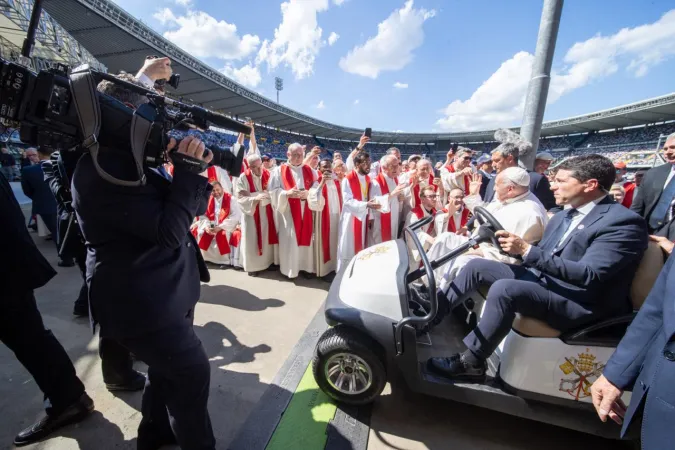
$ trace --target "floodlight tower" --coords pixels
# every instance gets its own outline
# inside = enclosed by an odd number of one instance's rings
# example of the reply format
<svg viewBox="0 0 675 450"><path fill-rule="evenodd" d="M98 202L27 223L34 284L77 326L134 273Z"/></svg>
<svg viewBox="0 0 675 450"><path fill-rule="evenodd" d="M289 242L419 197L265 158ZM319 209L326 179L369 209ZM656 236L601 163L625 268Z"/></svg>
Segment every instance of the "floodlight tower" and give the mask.
<svg viewBox="0 0 675 450"><path fill-rule="evenodd" d="M533 144L533 151L521 158L524 166L532 170L537 149L550 83L552 62L554 54L564 0L544 0L534 61L526 99L524 113L520 133L523 137Z"/></svg>
<svg viewBox="0 0 675 450"><path fill-rule="evenodd" d="M279 77L275 77L275 88L277 92L277 103L279 103L279 92L283 90L283 79Z"/></svg>

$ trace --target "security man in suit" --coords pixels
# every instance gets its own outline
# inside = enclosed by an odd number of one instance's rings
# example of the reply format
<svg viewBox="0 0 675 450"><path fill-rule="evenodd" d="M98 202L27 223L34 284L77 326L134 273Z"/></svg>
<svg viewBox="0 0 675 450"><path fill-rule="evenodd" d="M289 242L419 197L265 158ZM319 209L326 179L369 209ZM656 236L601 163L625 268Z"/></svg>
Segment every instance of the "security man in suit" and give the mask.
<svg viewBox="0 0 675 450"><path fill-rule="evenodd" d="M663 237L671 241L675 241L675 193L675 132L667 137L663 149L663 155L667 163L651 169L646 172L631 206L631 209L646 219L649 228L650 236Z"/></svg>
<svg viewBox="0 0 675 450"><path fill-rule="evenodd" d="M614 168L612 162L604 156L592 154L569 159L560 165L553 187L557 203L569 207L553 216L546 228L542 240L536 245L530 245L521 238L503 230L496 232L505 253L522 257L523 265L519 266L481 259L470 261L450 286L447 292L438 292L440 298L447 298L447 302L443 302L446 312L457 306L483 283L490 286L483 315L477 327L463 340L468 349L463 353L441 358L431 358L428 363L430 369L445 376L460 379L483 379L486 371L486 361L510 330L516 313L541 320L562 331L572 329L602 318L628 313L633 309L628 296L630 283L647 246L647 231L644 219L614 201L607 194L614 180Z"/></svg>
<svg viewBox="0 0 675 450"><path fill-rule="evenodd" d="M621 433L622 438L632 424L640 425L641 416L641 449L646 450L659 450L673 448L672 427L675 421L675 258L669 258L656 281L650 293L614 353L605 366L603 375L597 379L591 388L592 400L600 419L604 422L609 418L623 425ZM628 409L620 398L624 390L633 390Z"/></svg>
<svg viewBox="0 0 675 450"><path fill-rule="evenodd" d="M73 204L87 245L87 276L91 313L99 322L101 336L115 339L148 365L148 379L143 396L142 418L138 431L138 450L153 450L170 443L177 443L183 449L214 450L215 442L207 406L210 383L210 362L193 328L194 308L200 296L200 281L209 281L209 274L196 242L189 229L194 217L204 214L211 189L207 178L191 170L202 161L209 163L213 156L199 139L189 135L180 142L177 152L183 154L192 164L174 160L174 176L171 181L162 169L145 169L147 184L137 187L126 187L113 184L99 177L90 154L83 155L79 160L72 179ZM98 163L107 173L120 180L138 180L138 174L131 152L107 148L99 154ZM176 146L172 139L170 147Z"/></svg>
<svg viewBox="0 0 675 450"><path fill-rule="evenodd" d="M30 373L45 396L46 416L18 434L14 441L14 445L26 445L40 440L61 427L84 419L94 408L93 400L85 393L84 386L77 376L73 365L66 352L50 330L46 329L36 303L33 291L47 283L56 273L35 245L26 228L23 213L6 178L0 174L0 254L0 283L2 290L0 297L0 340L12 350L20 362Z"/></svg>

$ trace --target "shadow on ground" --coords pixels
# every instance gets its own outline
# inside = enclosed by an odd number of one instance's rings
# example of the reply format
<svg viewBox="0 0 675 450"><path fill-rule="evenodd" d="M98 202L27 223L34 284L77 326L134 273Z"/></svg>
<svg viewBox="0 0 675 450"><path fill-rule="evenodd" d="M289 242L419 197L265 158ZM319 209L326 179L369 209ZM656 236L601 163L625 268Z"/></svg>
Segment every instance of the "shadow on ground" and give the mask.
<svg viewBox="0 0 675 450"><path fill-rule="evenodd" d="M268 308L275 308L283 306L286 303L277 299L261 299L249 293L248 291L234 287L225 285L214 285L202 284L200 302L205 303L230 307L245 311L262 311Z"/></svg>

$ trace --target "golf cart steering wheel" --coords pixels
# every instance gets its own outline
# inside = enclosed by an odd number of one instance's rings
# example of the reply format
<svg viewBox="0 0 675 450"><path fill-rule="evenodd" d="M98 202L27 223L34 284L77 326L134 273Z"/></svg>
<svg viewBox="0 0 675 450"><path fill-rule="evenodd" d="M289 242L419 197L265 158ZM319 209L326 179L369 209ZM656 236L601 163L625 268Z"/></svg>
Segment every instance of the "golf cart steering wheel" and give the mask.
<svg viewBox="0 0 675 450"><path fill-rule="evenodd" d="M511 256L502 250L501 246L495 234L498 230L504 230L504 228L490 212L485 208L477 205L474 209L474 214L481 225L486 224L490 227L486 227L489 234L489 238L492 243L495 247L501 253L505 255Z"/></svg>

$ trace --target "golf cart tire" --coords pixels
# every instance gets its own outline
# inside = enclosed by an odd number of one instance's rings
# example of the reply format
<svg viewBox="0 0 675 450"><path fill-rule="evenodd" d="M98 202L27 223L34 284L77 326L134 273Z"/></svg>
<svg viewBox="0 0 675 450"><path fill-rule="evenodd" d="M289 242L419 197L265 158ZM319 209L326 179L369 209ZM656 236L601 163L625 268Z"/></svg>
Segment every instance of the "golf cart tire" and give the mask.
<svg viewBox="0 0 675 450"><path fill-rule="evenodd" d="M361 332L343 325L339 325L329 329L322 335L317 344L312 362L312 368L314 377L321 390L337 402L352 405L365 405L373 402L380 394L384 388L387 380L385 367L382 357L382 352L378 343ZM346 394L335 389L327 378L325 367L331 356L346 353L357 356L367 363L371 372L371 383L366 391L353 395Z"/></svg>

